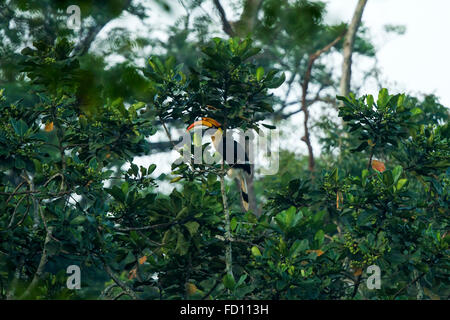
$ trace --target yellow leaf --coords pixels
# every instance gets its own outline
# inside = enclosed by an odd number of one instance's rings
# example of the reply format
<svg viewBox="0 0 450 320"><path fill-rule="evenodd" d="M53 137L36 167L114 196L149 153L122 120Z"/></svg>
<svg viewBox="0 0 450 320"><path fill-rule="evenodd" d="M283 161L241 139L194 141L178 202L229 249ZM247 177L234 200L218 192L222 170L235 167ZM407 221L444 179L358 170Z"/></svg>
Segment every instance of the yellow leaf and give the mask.
<svg viewBox="0 0 450 320"><path fill-rule="evenodd" d="M199 133L195 132L194 131L193 138L193 142L194 146L202 146L202 137Z"/></svg>
<svg viewBox="0 0 450 320"><path fill-rule="evenodd" d="M440 296L434 293L429 289L425 287L424 286L423 290L425 294L433 300L440 300Z"/></svg>
<svg viewBox="0 0 450 320"><path fill-rule="evenodd" d="M54 126L53 122L47 122L45 126L45 130L46 132L50 132L53 131L54 127Z"/></svg>
<svg viewBox="0 0 450 320"><path fill-rule="evenodd" d="M174 183L182 179L182 177L177 177L173 178L170 182L170 183Z"/></svg>
<svg viewBox="0 0 450 320"><path fill-rule="evenodd" d="M147 256L144 256L139 259L139 263L140 265L144 264L147 260Z"/></svg>
<svg viewBox="0 0 450 320"><path fill-rule="evenodd" d="M336 208L339 209L339 204L343 204L343 196L341 192L339 190L336 194Z"/></svg>
<svg viewBox="0 0 450 320"><path fill-rule="evenodd" d="M367 141L368 145L372 146L371 147L375 146L375 143L370 139L368 140Z"/></svg>
<svg viewBox="0 0 450 320"><path fill-rule="evenodd" d="M256 257L257 256L261 256L261 253L258 247L254 246L251 248L251 250L252 254Z"/></svg>
<svg viewBox="0 0 450 320"><path fill-rule="evenodd" d="M383 162L376 160L372 160L372 168L377 171L382 172L384 172L386 170L385 165Z"/></svg>

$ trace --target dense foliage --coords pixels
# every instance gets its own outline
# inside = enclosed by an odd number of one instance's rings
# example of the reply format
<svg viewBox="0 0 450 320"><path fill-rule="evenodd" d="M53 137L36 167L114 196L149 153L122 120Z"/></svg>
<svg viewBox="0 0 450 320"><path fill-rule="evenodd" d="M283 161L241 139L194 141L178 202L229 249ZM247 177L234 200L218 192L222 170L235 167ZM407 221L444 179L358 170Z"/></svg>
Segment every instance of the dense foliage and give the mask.
<svg viewBox="0 0 450 320"><path fill-rule="evenodd" d="M96 85L83 58L73 54L74 46L66 37L36 40L20 52L20 73L28 91L25 98L14 101L3 88L0 93L0 298L5 299L302 299L442 299L449 297L449 188L450 158L448 112L432 95L422 99L400 94L392 95L383 88L376 98L371 95L338 97L338 118L322 119L318 126L325 132L321 139L322 153L313 172L308 170L307 159L286 150L280 151L280 171L274 176L255 176L255 187L260 205L258 212L241 210L234 181L224 181L226 166L182 163L172 165L171 182L176 186L169 194L159 191L159 181L153 174L158 164L135 165L134 158L159 152L149 138L160 131L168 133L167 123L177 123L184 128L203 115L219 120L225 129L246 129L273 128L269 120L282 114L273 106L281 101L272 94L285 80L284 73L265 57L269 49L263 51L249 38L212 39L195 46L199 60L186 66L172 56L152 56L143 68L132 68L139 79L139 91L124 90L122 97L110 88ZM286 23L284 36L306 41L305 47L294 47L293 56L303 59L335 37L341 27L325 28L319 24L322 7L310 6L305 25L291 25L288 18L276 20ZM270 46L268 36L278 29L270 16L295 14L296 6L277 12L273 1L266 1L264 24L255 36L263 47ZM81 290L71 290L66 287L68 265L81 266ZM371 275L366 268L377 265L381 272L381 289L370 289L365 282ZM322 82L328 70L319 67L314 81ZM360 50L372 55L371 46L359 38ZM315 35L322 35L323 44L314 42ZM232 262L232 268L226 272L226 264Z"/></svg>

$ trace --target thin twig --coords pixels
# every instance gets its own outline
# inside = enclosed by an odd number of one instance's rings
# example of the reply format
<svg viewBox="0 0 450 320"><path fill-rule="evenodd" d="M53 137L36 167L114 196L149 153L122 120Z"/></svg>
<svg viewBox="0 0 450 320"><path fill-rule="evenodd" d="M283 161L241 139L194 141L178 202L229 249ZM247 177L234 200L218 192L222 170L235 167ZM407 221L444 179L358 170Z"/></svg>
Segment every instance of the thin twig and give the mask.
<svg viewBox="0 0 450 320"><path fill-rule="evenodd" d="M11 218L10 222L7 227L7 229L11 228L12 225L14 221L16 214L18 207L19 209L20 204L25 198L25 196L23 196L17 203L14 209L13 214Z"/></svg>
<svg viewBox="0 0 450 320"><path fill-rule="evenodd" d="M408 284L404 287L399 290L393 297L393 300L405 290L411 285L415 283L420 280L424 275L425 277L426 272L422 272L421 274L414 279L413 280L412 282Z"/></svg>
<svg viewBox="0 0 450 320"><path fill-rule="evenodd" d="M14 193L11 193L6 201L6 204L8 204L12 197L17 194L17 192L19 189L26 181L25 180L23 181L17 186L13 192Z"/></svg>
<svg viewBox="0 0 450 320"><path fill-rule="evenodd" d="M134 291L125 283L118 278L111 269L105 262L103 262L105 270L115 283L134 299L136 300L140 300L139 299Z"/></svg>
<svg viewBox="0 0 450 320"><path fill-rule="evenodd" d="M109 296L110 291L114 288L119 286L118 285L114 283L109 285L101 292L101 293L99 297L99 299L103 299L101 298L105 297Z"/></svg>

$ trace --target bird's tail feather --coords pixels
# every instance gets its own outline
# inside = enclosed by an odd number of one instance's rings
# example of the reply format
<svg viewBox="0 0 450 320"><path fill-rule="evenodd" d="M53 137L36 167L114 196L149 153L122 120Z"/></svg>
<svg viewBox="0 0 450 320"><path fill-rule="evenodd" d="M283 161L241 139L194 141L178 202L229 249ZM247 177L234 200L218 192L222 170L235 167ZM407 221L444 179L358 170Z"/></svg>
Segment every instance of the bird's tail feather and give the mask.
<svg viewBox="0 0 450 320"><path fill-rule="evenodd" d="M248 190L246 180L246 172L242 170L236 170L232 168L230 168L227 173L230 178L232 179L236 179L236 182L239 181L239 186L241 195L241 199L243 208L247 211L249 210L249 201Z"/></svg>
<svg viewBox="0 0 450 320"><path fill-rule="evenodd" d="M242 204L245 210L248 211L249 209L249 201L247 185L245 178L243 174L240 174L239 177L240 184L241 196Z"/></svg>

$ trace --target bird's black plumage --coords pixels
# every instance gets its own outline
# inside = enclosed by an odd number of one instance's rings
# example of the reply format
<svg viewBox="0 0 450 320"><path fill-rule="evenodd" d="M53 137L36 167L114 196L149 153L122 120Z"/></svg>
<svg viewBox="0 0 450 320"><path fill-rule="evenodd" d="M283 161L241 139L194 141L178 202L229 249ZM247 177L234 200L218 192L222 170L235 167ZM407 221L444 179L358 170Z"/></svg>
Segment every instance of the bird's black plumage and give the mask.
<svg viewBox="0 0 450 320"><path fill-rule="evenodd" d="M217 147L217 149L222 156L225 161L233 168L241 169L250 175L251 173L251 167L249 162L249 158L247 152L245 152L241 145L232 138L233 144L233 160L231 164L227 159L227 139L225 135L224 135L221 140Z"/></svg>

